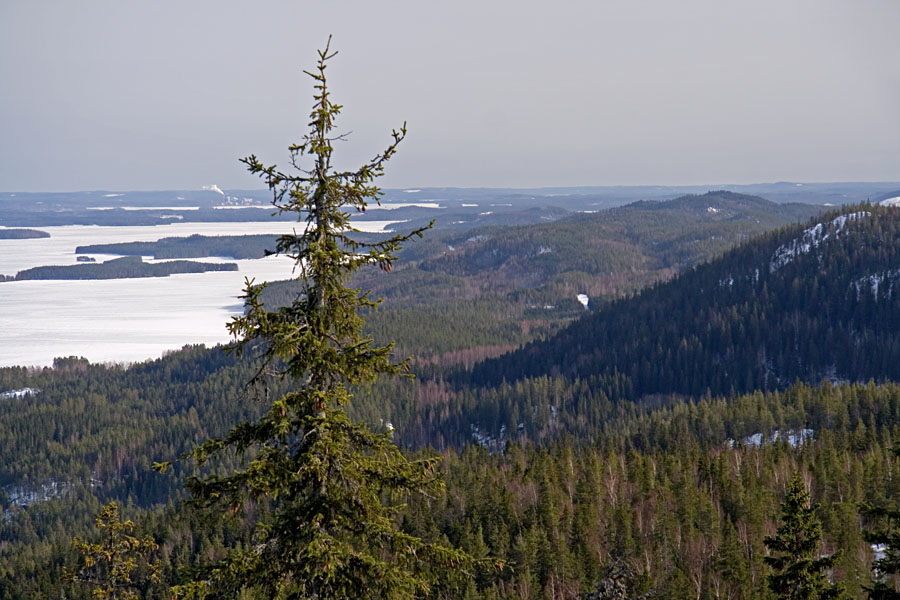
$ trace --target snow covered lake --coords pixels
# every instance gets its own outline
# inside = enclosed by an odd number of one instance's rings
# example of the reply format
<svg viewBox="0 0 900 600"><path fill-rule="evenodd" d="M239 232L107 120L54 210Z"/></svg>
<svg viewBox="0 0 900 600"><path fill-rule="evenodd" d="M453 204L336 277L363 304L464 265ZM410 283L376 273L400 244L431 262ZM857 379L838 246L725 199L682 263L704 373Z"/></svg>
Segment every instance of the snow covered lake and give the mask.
<svg viewBox="0 0 900 600"><path fill-rule="evenodd" d="M159 357L166 351L197 343L212 345L230 340L225 327L229 318L242 312L240 296L245 276L268 282L291 277L293 262L286 257L269 257L261 260L236 260L225 258L196 259L206 262L232 262L238 264L239 271L173 275L168 277L110 280L21 281L0 283L0 366L43 366L52 364L53 357L82 356L93 362L133 362ZM291 231L298 223L267 221L243 223L180 223L143 227L108 227L86 226L34 227L50 234L50 238L19 240L0 240L0 274L10 275L35 266L76 264L75 247L81 245L133 241L153 241L165 237L181 237L193 234L222 235L281 234ZM381 231L393 221L368 221L355 224L366 231ZM115 256L90 254L100 262Z"/></svg>

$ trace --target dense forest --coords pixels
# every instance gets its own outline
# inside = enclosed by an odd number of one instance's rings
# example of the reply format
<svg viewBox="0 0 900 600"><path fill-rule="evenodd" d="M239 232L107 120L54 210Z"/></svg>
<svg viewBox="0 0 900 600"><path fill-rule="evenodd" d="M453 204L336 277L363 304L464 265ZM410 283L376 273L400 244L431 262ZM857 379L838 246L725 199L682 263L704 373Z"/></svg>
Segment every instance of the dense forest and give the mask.
<svg viewBox="0 0 900 600"><path fill-rule="evenodd" d="M783 392L668 402L665 407L625 402L615 405L593 441L562 435L544 444L510 441L494 452L478 444L442 452L447 491L436 497L414 500L403 519L411 532L445 538L476 555L504 559L511 567L498 576L483 574L450 597L573 598L593 588L613 560L625 561L633 574L628 583L635 593L655 589L665 598L766 598L763 537L772 531L777 519L775 509L793 472L803 472L820 507L816 513L824 526L826 548L846 550L834 574L859 598L869 579L874 555L860 531L878 524L859 510L863 502L896 506L898 460L888 451L899 441L900 391L893 383L810 387L799 383ZM111 369L69 359L40 374L4 369L4 386L43 385L37 397L3 405L4 464L12 466L6 484L0 551L0 593L4 597L43 598L62 597L61 568L74 560L71 535L89 536L91 516L108 499L117 497L131 516L160 543L166 583L178 582L178 568L220 554L242 530L240 519L213 530L176 507L179 473L160 475L149 470L153 458L173 455L238 418L255 405L226 401L223 395L239 393L246 372L214 350L190 349L136 369ZM551 403L563 383L549 380L534 384ZM38 492L28 505L25 488ZM146 597L165 597L161 588Z"/></svg>
<svg viewBox="0 0 900 600"><path fill-rule="evenodd" d="M508 258L490 268L447 254L445 237L409 247L410 269L379 276L388 304L367 316L369 331L380 339L393 329L403 351L424 338L435 350L412 365L417 380L385 380L355 391L349 406L351 416L387 433L413 456L440 455L446 489L436 495L412 497L400 520L404 530L507 565L433 590L436 598L580 598L600 589L617 568L631 597L769 599L766 537L774 535L791 476L799 472L817 506L814 513L823 530L821 553L841 551L830 574L854 598L866 598L877 554L863 532L891 525L876 511L900 509L899 459L891 450L900 444L900 399L894 350L898 312L891 285L898 272L898 210L866 205L761 235L696 268L675 240L669 246L670 262L655 263L657 284L629 297L559 314L556 326L578 319L555 335L550 327L525 332L526 312L499 312L487 328L498 298L515 297L517 285L498 281L502 296L484 290L477 274L502 270ZM152 583L136 571L142 598L164 598L189 567L224 556L227 548L249 543L245 515L214 524L201 519L181 505L185 478L207 472L225 472L241 463L237 455L205 468L178 463L163 475L150 469L155 461L168 460L264 411L246 386L257 366L215 348L189 347L160 359L125 368L66 358L45 369L0 368L0 392L30 390L0 399L0 598L89 598L89 590L67 583L62 572L77 561L71 538L93 536L93 517L110 499L159 545L160 583ZM554 243L535 234L553 226L533 225L492 239L524 240L526 246ZM455 302L459 310L434 323L461 280L477 286ZM479 363L482 358L534 340L513 354ZM413 275L425 283L411 295L402 280ZM274 396L291 389L284 381L269 390ZM713 199L700 197L697 205L705 210ZM540 277L559 269L551 262Z"/></svg>
<svg viewBox="0 0 900 600"><path fill-rule="evenodd" d="M548 339L537 341L514 353L476 367L472 380L481 384L549 373L560 373L581 378L622 374L631 380L635 397L661 392L699 396L708 390L714 394L783 388L798 378L812 383L827 378L836 381L897 380L900 351L898 344L900 304L894 290L900 271L900 213L893 208L863 205L803 226L793 226L765 234L711 262L691 269L672 281L651 286L634 298L617 301Z"/></svg>
<svg viewBox="0 0 900 600"><path fill-rule="evenodd" d="M631 294L652 283L668 279L685 268L713 258L749 237L817 215L820 208L812 205L776 204L761 198L719 191L658 202L642 202L595 213L585 213L548 222L512 226L476 227L463 231L442 226L439 220L434 231L404 248L389 278L377 273L362 273L353 283L384 298L387 309L366 314L367 328L378 341L396 341L398 354L414 356L417 363L467 364L499 354L531 340L547 336L586 311L577 296L584 293L593 309L616 298ZM269 305L285 305L295 293L289 283L274 282L263 293ZM361 241L370 241L372 235L361 235Z"/></svg>

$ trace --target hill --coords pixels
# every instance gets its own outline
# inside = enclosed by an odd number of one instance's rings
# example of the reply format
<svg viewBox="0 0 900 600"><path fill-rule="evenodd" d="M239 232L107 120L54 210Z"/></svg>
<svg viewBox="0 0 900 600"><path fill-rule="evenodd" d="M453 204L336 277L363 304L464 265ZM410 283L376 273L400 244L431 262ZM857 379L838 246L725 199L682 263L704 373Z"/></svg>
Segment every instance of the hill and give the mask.
<svg viewBox="0 0 900 600"><path fill-rule="evenodd" d="M652 394L713 394L782 388L797 379L814 382L822 380L900 380L900 211L891 207L862 205L843 213L833 213L802 226L796 225L763 235L709 263L691 269L672 281L654 286L631 299L617 301L573 323L554 337L534 342L506 356L477 365L471 379L482 385L546 374L562 374L569 377L624 376L630 381L636 398Z"/></svg>
<svg viewBox="0 0 900 600"><path fill-rule="evenodd" d="M777 204L757 197L720 191L663 201L643 201L622 207L529 225L481 227L461 232L451 228L438 228L404 250L390 278L374 273L357 278L356 284L386 298L386 309L367 316L367 326L376 339L396 340L400 354L413 354L421 364L472 364L475 360L508 351L525 342L551 334L560 327L585 312L578 296L597 307L660 280L666 280L687 267L720 255L729 248L761 232L806 219L819 212L819 207L802 204ZM267 289L266 302L286 303L292 291L291 283L274 283Z"/></svg>

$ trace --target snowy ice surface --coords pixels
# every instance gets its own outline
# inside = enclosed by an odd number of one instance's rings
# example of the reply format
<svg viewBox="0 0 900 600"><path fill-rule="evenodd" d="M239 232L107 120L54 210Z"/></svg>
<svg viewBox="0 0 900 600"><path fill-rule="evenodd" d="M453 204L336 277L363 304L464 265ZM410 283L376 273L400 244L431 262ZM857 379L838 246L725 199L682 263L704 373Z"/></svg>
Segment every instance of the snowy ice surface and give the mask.
<svg viewBox="0 0 900 600"><path fill-rule="evenodd" d="M380 205L373 203L368 205L367 210L393 210L401 208L411 207L428 208L437 209L444 208L437 202L420 202L406 203L384 202Z"/></svg>
<svg viewBox="0 0 900 600"><path fill-rule="evenodd" d="M819 246L824 241L830 237L829 228L823 223L819 223L803 231L800 237L796 238L789 243L779 246L773 255L769 267L770 272L774 272L792 261L796 256L808 253ZM833 227L835 236L839 236L847 222L861 219L871 215L866 211L837 216L831 223Z"/></svg>
<svg viewBox="0 0 900 600"><path fill-rule="evenodd" d="M586 308L588 307L589 301L589 297L585 294L582 293L577 295L577 300Z"/></svg>
<svg viewBox="0 0 900 600"><path fill-rule="evenodd" d="M192 211L199 211L200 207L198 206L99 206L97 207L88 207L87 210L102 211L106 211L119 209L127 211L142 211L165 210Z"/></svg>
<svg viewBox="0 0 900 600"><path fill-rule="evenodd" d="M134 362L156 357L187 344L217 344L230 340L224 324L243 310L240 296L245 276L271 282L292 277L293 260L282 255L256 260L236 260L225 258L206 258L203 262L232 262L238 264L239 271L182 274L159 278L96 280L31 280L0 283L0 329L4 343L0 345L0 366L49 366L54 357L82 356L94 362ZM117 227L79 226L41 227L52 237L26 240L0 240L0 273L10 275L35 266L77 264L74 250L77 245L134 241L154 241L160 238L195 234L212 235L277 234L290 232L297 223L272 221L233 223L173 223L168 225ZM353 224L366 231L381 231L393 221L364 221ZM116 256L92 254L99 262Z"/></svg>

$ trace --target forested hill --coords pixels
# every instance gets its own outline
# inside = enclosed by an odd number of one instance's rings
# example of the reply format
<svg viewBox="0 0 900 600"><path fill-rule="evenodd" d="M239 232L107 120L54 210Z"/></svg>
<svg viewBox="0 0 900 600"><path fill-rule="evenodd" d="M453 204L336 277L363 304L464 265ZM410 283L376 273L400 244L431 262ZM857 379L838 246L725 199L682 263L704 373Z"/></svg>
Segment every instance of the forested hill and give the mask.
<svg viewBox="0 0 900 600"><path fill-rule="evenodd" d="M900 380L900 210L889 206L861 205L821 217L806 225L792 226L761 236L711 262L691 269L672 281L653 286L634 298L621 300L579 320L549 339L533 342L512 353L477 365L471 377L480 385L550 374L584 377L615 374L629 378L635 398L654 393L716 394L786 387L796 379L817 382L824 378L840 380Z"/></svg>
<svg viewBox="0 0 900 600"><path fill-rule="evenodd" d="M421 263L420 269L457 276L488 276L493 288L511 291L545 286L558 287L565 281L570 287L577 280L590 296L634 291L658 279L718 255L734 245L759 233L794 222L805 221L821 211L820 207L803 204L777 204L758 197L724 191L714 191L701 195L690 195L667 201L643 201L595 213L584 213L553 222L515 227L477 229L451 237L442 237L446 251ZM547 300L554 300L553 295L537 295Z"/></svg>
<svg viewBox="0 0 900 600"><path fill-rule="evenodd" d="M420 363L447 365L463 363L470 365L486 356L495 356L537 337L546 337L585 311L577 295L587 296L591 306L597 306L661 280L668 279L683 269L715 257L757 234L808 219L821 211L821 207L807 204L777 204L758 197L721 191L663 201L643 201L626 206L529 225L480 227L464 231L443 227L440 220L424 239L407 244L389 278L376 268L360 275L355 284L385 298L384 309L366 316L368 331L380 342L396 341L399 355L414 355ZM291 283L274 283L265 290L266 304L286 304L295 292ZM413 226L409 223L397 226L398 230Z"/></svg>

